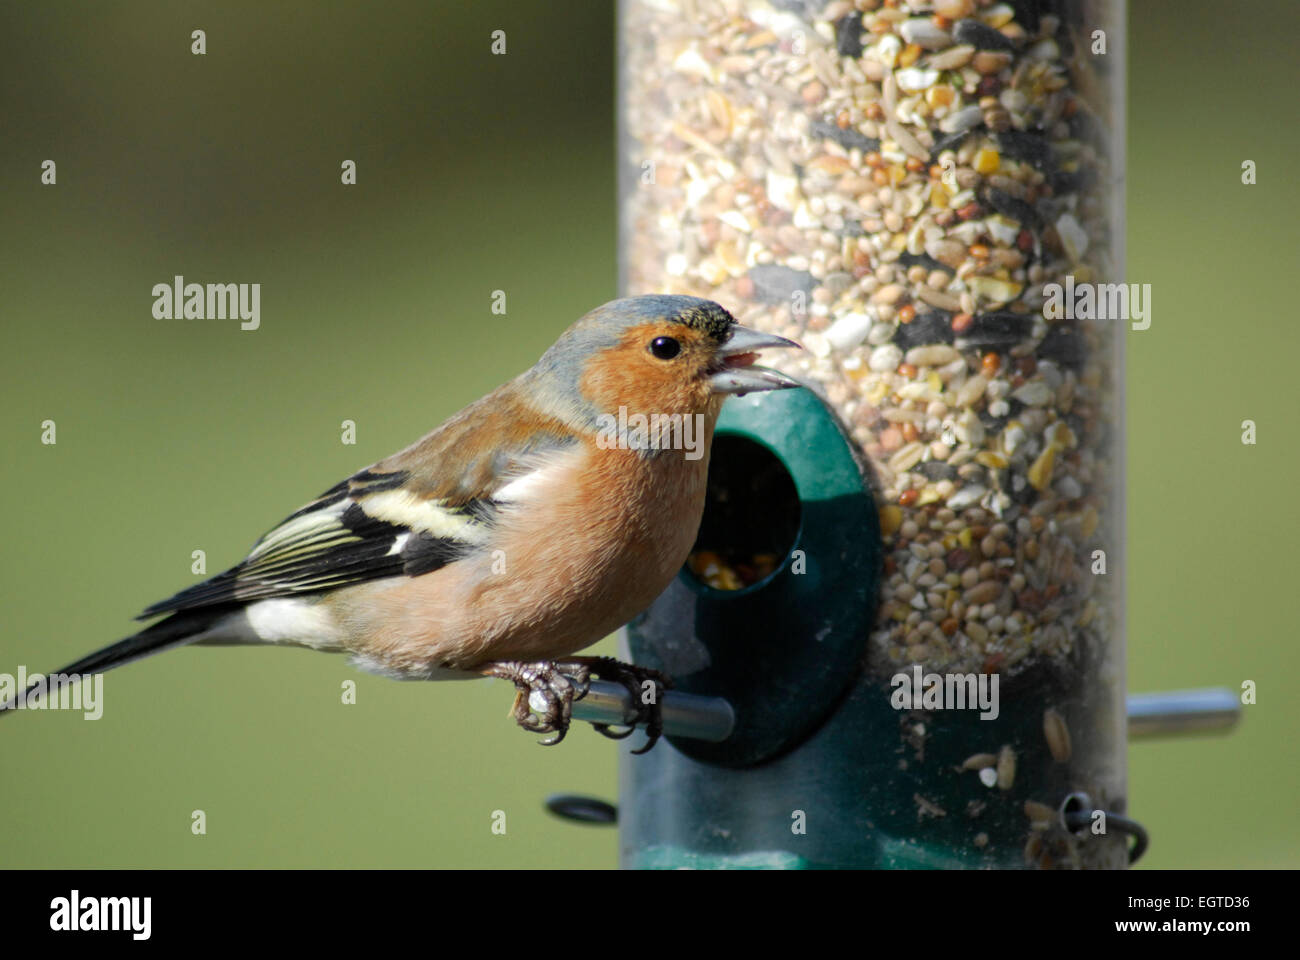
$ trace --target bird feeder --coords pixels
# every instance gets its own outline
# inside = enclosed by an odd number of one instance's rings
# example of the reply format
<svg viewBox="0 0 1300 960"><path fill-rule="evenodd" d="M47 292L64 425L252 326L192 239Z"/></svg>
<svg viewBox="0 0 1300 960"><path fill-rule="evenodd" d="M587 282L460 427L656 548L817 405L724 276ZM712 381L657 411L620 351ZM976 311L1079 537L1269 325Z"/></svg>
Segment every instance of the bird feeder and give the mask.
<svg viewBox="0 0 1300 960"><path fill-rule="evenodd" d="M621 288L624 294L674 293L715 299L748 326L801 341L802 355L767 359L808 388L728 400L713 444L707 506L695 550L679 577L623 637L631 660L670 673L677 685L665 700L667 743L622 763L620 818L624 867L1122 867L1146 840L1126 811L1123 567L1122 335L1128 318L1096 310L1096 296L1123 282L1123 4L1042 0L624 0L620 9ZM574 716L622 715L616 692L598 689Z"/></svg>

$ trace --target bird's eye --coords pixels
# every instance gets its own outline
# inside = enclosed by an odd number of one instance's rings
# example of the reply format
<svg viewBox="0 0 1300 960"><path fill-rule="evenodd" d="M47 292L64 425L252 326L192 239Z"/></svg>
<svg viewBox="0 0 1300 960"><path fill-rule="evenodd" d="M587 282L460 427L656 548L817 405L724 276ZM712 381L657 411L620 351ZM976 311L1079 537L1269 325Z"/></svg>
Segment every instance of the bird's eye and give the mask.
<svg viewBox="0 0 1300 960"><path fill-rule="evenodd" d="M656 358L663 360L671 360L680 353L681 346L678 340L670 337L657 337L649 344L649 349Z"/></svg>

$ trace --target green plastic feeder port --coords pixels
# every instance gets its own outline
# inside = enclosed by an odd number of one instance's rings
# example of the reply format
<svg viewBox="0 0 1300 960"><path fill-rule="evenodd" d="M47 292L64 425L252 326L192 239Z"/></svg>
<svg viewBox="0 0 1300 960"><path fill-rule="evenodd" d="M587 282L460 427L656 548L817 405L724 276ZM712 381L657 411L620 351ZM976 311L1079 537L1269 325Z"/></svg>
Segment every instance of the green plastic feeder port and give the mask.
<svg viewBox="0 0 1300 960"><path fill-rule="evenodd" d="M796 745L826 719L858 674L875 605L882 559L877 514L864 474L837 419L812 390L800 389L731 399L723 409L713 444L708 500L696 548L776 555L780 563L770 575L740 590L714 589L686 569L652 607L627 627L633 661L669 672L680 691L727 698L737 712L733 734L720 744L674 737L671 744L687 757L727 767L745 767L765 761Z"/></svg>

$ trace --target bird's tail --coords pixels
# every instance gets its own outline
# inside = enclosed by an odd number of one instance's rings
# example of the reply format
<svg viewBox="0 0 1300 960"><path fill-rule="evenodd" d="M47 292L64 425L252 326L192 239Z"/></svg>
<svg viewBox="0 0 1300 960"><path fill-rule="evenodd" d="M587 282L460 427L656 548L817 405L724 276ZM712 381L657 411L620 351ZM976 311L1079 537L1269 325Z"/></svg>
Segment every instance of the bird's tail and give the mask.
<svg viewBox="0 0 1300 960"><path fill-rule="evenodd" d="M175 614L128 637L94 652L30 685L6 703L0 704L0 717L28 706L42 696L55 696L60 688L82 678L91 676L197 640L217 620L224 614L225 610L189 611Z"/></svg>

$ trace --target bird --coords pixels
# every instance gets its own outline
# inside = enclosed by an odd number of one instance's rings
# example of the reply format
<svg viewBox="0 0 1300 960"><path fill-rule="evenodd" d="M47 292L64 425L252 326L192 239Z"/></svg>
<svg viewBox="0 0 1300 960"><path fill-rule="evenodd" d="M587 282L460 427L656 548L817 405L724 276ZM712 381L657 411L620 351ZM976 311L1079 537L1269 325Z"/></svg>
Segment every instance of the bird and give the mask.
<svg viewBox="0 0 1300 960"><path fill-rule="evenodd" d="M800 347L795 341L741 326L727 310L709 299L661 294L616 299L592 310L567 329L530 369L470 404L410 446L360 470L307 503L259 539L240 563L145 609L136 620L162 619L73 663L0 705L1 716L68 682L187 645L293 645L348 655L353 667L406 681L503 677L517 688L512 714L518 725L560 743L569 727L573 702L586 694L593 676L628 687L638 715L622 726L595 725L602 735L621 739L644 723L649 750L662 733L660 698L672 679L650 668L578 654L642 612L669 584L689 556L704 510L711 439L727 396L800 387L799 381L755 362L761 349Z"/></svg>

